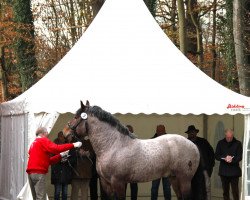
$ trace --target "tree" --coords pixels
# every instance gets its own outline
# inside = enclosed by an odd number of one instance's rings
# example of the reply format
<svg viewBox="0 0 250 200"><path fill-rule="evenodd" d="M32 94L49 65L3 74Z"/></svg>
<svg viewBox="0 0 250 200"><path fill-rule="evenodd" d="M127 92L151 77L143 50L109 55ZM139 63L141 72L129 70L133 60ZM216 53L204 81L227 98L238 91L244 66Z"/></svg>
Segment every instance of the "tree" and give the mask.
<svg viewBox="0 0 250 200"><path fill-rule="evenodd" d="M153 16L154 17L155 17L156 9L156 1L158 0L144 0L145 3L149 10Z"/></svg>
<svg viewBox="0 0 250 200"><path fill-rule="evenodd" d="M106 0L96 0L92 2L93 17L94 18L97 14L103 5L105 1Z"/></svg>
<svg viewBox="0 0 250 200"><path fill-rule="evenodd" d="M20 80L19 76L16 71L15 62L16 61L13 51L14 53L12 45L14 40L14 38L18 37L17 33L15 29L16 25L12 20L13 19L13 15L11 3L7 0L4 0L0 2L0 33L1 31L0 38L0 57L1 63L0 61L1 89L1 100L4 101L11 99L15 97L19 94L21 93L20 86Z"/></svg>
<svg viewBox="0 0 250 200"><path fill-rule="evenodd" d="M185 2L186 10L187 10L186 14L186 18L187 36L187 49L188 53L195 57L200 53L198 52L197 51L197 38L196 29L198 18L197 0L188 0L186 1Z"/></svg>
<svg viewBox="0 0 250 200"><path fill-rule="evenodd" d="M234 36L235 46L236 62L239 80L239 83L240 93L247 96L250 96L250 42L250 22L249 18L250 12L250 2L237 0L234 0L233 5L233 14Z"/></svg>
<svg viewBox="0 0 250 200"><path fill-rule="evenodd" d="M231 0L225 0L224 9L225 7L225 13L222 17L222 23L220 24L220 28L219 30L222 37L221 38L221 52L223 56L225 63L224 72L225 82L225 86L235 91L238 87L237 82L236 65L235 54L235 50L233 32L233 1Z"/></svg>
<svg viewBox="0 0 250 200"><path fill-rule="evenodd" d="M212 78L215 79L216 77L216 61L217 57L216 48L216 21L217 5L217 0L213 0L213 8L212 25L212 45L211 45L212 47L211 52L212 50Z"/></svg>
<svg viewBox="0 0 250 200"><path fill-rule="evenodd" d="M6 66L5 63L5 53L4 55L5 49L4 51L6 43L4 42L5 40L4 33L5 29L4 31L5 23L4 25L5 20L4 13L6 13L6 8L7 6L5 1L1 1L3 2L0 2L0 28L1 32L0 39L0 67L1 65L0 75L2 83L1 84L1 97L2 97L1 101L4 101L8 95L7 82Z"/></svg>
<svg viewBox="0 0 250 200"><path fill-rule="evenodd" d="M177 0L178 11L179 27L179 33L180 49L181 51L185 56L187 52L186 33L185 12L184 4L183 0Z"/></svg>
<svg viewBox="0 0 250 200"><path fill-rule="evenodd" d="M195 28L196 34L196 43L197 47L196 48L196 52L198 55L198 67L201 68L203 67L203 47L202 36L202 32L200 24L200 21L197 9L197 1L192 0L188 0L188 10L191 17L192 22Z"/></svg>
<svg viewBox="0 0 250 200"><path fill-rule="evenodd" d="M16 58L16 65L20 76L21 82L22 92L23 92L33 85L37 80L36 72L37 66L35 55L34 34L34 30L33 17L31 9L31 4L30 0L13 0L13 11L14 15L13 20L16 24L16 29L19 34L18 38L15 42L14 46Z"/></svg>

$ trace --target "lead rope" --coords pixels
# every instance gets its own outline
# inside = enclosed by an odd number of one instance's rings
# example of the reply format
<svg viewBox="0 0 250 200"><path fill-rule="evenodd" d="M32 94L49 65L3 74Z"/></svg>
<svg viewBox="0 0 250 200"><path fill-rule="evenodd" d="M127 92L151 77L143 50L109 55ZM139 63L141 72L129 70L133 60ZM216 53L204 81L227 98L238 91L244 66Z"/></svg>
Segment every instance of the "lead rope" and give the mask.
<svg viewBox="0 0 250 200"><path fill-rule="evenodd" d="M72 166L69 160L67 160L69 165L77 176L81 176L80 175L76 169ZM78 156L76 156L77 162L78 164Z"/></svg>
<svg viewBox="0 0 250 200"><path fill-rule="evenodd" d="M67 161L69 165L77 176L80 176L78 172L71 164L69 160L67 160ZM89 157L91 156L86 155L88 156L86 156L89 161L91 162L91 165L93 165L93 162L91 158ZM78 156L76 156L77 162L78 164ZM81 160L83 160L82 155L81 158L80 156Z"/></svg>

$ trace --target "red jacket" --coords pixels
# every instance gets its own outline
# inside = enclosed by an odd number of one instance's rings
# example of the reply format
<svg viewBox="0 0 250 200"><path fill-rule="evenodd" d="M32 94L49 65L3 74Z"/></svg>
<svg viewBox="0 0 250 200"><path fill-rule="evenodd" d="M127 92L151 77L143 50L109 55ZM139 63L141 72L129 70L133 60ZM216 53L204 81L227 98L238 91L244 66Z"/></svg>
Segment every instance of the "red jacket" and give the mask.
<svg viewBox="0 0 250 200"><path fill-rule="evenodd" d="M28 154L29 152L29 158L27 167L26 172L29 174L35 173L40 174L45 174L49 171L48 170L50 164L54 164L60 161L61 159L60 153L64 151L72 149L74 147L72 143L58 145L52 142L46 137L37 137L31 145ZM56 154L55 156L51 157L51 154Z"/></svg>

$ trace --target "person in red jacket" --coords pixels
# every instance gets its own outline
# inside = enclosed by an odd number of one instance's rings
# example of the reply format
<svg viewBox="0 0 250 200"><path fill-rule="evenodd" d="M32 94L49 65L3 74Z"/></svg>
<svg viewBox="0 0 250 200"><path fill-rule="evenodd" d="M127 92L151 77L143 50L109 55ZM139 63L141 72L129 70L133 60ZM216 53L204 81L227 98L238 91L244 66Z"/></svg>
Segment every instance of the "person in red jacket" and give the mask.
<svg viewBox="0 0 250 200"><path fill-rule="evenodd" d="M28 153L29 153L28 163L26 171L28 174L28 178L32 194L34 200L45 200L46 196L45 177L48 171L49 166L56 163L60 161L62 157L67 156L69 150L75 147L81 147L82 143L80 142L70 143L58 145L52 142L48 138L48 130L44 127L39 127L36 132L36 138L31 145ZM52 154L56 155L51 157L51 153Z"/></svg>

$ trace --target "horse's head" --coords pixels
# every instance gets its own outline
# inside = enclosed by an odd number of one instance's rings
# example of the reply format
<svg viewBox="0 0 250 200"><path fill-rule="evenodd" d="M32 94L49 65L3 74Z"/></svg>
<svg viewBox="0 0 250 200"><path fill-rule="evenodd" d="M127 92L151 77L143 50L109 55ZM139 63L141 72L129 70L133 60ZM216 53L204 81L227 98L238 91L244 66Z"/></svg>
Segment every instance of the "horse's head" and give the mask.
<svg viewBox="0 0 250 200"><path fill-rule="evenodd" d="M77 140L81 140L78 138L81 137L87 136L88 132L87 121L88 117L87 112L90 106L89 101L86 101L86 105L83 104L82 101L80 102L81 106L80 109L78 109L73 119L69 121L67 125L64 127L63 132L65 138L72 138Z"/></svg>

